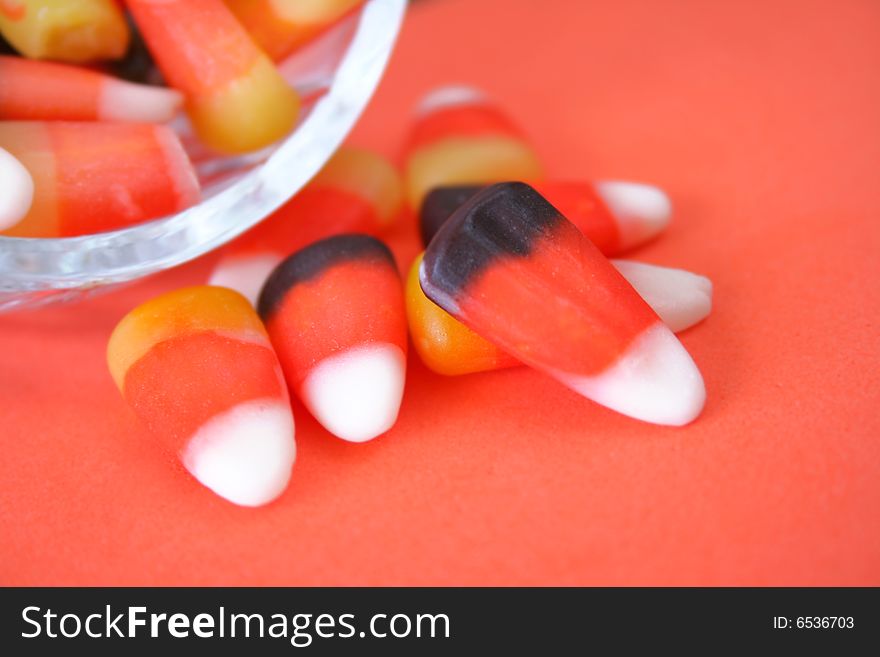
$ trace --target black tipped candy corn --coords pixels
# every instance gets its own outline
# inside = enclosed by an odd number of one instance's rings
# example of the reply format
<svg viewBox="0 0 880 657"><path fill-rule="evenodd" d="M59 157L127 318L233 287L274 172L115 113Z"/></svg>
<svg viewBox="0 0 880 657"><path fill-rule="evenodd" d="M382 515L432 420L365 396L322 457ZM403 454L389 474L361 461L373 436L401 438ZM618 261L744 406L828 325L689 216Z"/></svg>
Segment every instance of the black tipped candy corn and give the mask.
<svg viewBox="0 0 880 657"><path fill-rule="evenodd" d="M319 422L334 435L353 442L363 442L386 432L396 420L402 396L405 376L407 337L402 283L392 255L383 243L367 235L347 234L327 238L302 249L283 261L271 274L260 295L258 307L279 357L288 383Z"/></svg>
<svg viewBox="0 0 880 657"><path fill-rule="evenodd" d="M696 418L705 403L705 389L699 370L679 341L618 271L582 233L533 188L523 183L502 183L484 189L459 208L435 236L425 253L420 273L420 285L428 297L467 326L523 362L546 373L590 399L631 417L658 424L683 425Z"/></svg>

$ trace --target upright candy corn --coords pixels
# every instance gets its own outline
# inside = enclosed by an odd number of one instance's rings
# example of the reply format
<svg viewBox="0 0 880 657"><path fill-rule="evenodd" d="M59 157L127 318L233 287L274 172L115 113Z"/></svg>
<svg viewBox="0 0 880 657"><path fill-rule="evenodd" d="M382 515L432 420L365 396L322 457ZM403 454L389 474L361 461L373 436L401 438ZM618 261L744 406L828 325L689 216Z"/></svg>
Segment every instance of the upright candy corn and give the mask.
<svg viewBox="0 0 880 657"><path fill-rule="evenodd" d="M463 87L445 87L434 92L423 100L407 143L405 154L405 172L408 200L413 208L419 208L424 197L434 187L442 186L483 184L511 180L536 180L541 178L542 170L537 157L521 132L505 114L478 91Z"/></svg>
<svg viewBox="0 0 880 657"><path fill-rule="evenodd" d="M0 193L0 232L8 229L20 222L30 209L33 198L34 186L32 178L26 168L13 156L4 149L0 147L0 181L2 181L2 193Z"/></svg>
<svg viewBox="0 0 880 657"><path fill-rule="evenodd" d="M331 235L355 232L376 235L389 226L399 212L402 202L402 185L397 171L385 159L371 151L343 146L308 185L271 216L224 249L223 254L212 275L209 283L236 289L255 303L260 290L271 272L286 256L307 245Z"/></svg>
<svg viewBox="0 0 880 657"><path fill-rule="evenodd" d="M534 188L552 204L606 255L614 255L644 243L666 229L671 215L671 203L663 191L651 185L619 181L589 182L549 181L535 183ZM454 211L480 190L481 186L469 186L441 187L430 190L420 209L420 228L425 246Z"/></svg>
<svg viewBox="0 0 880 657"><path fill-rule="evenodd" d="M176 453L187 470L200 482L229 501L246 506L258 506L272 501L286 489L295 457L294 422L281 369L264 328L250 304L234 290L207 286L188 288L165 294L134 309L119 323L110 338L107 355L110 372L124 398L149 429L167 448Z"/></svg>
<svg viewBox="0 0 880 657"><path fill-rule="evenodd" d="M420 283L426 295L456 318L519 360L548 374L588 398L631 417L659 424L684 425L698 416L706 398L701 375L686 350L654 312L591 242L530 186L520 183L505 183L484 189L457 210L430 243L421 266Z"/></svg>
<svg viewBox="0 0 880 657"><path fill-rule="evenodd" d="M125 54L129 43L129 29L118 3L112 0L0 0L0 32L17 51L32 59L48 59L76 63L81 63L120 58Z"/></svg>
<svg viewBox="0 0 880 657"><path fill-rule="evenodd" d="M119 228L180 211L198 201L199 190L194 171L176 135L168 127L145 124L38 122L0 122L0 147L9 151L29 171L35 186L34 200L28 215L3 234L27 237L52 237L90 234Z"/></svg>
<svg viewBox="0 0 880 657"><path fill-rule="evenodd" d="M282 58L335 22L356 6L362 4L364 0L225 0L226 3L257 43L268 55L277 60Z"/></svg>
<svg viewBox="0 0 880 657"><path fill-rule="evenodd" d="M44 120L166 122L172 118L183 105L183 97L179 92L166 88L134 84L79 67L31 60L10 56L0 56L0 120Z"/></svg>
<svg viewBox="0 0 880 657"><path fill-rule="evenodd" d="M405 376L407 338L402 286L392 255L385 245L370 236L351 234L331 237L304 248L287 259L273 272L261 294L258 307L279 357L288 383L319 422L336 436L354 442L367 441L387 431L396 421L402 396Z"/></svg>
<svg viewBox="0 0 880 657"><path fill-rule="evenodd" d="M153 56L169 84L185 94L187 110L199 137L208 145L220 151L234 153L250 151L265 147L287 134L296 122L299 105L297 93L288 86L271 61L256 45L221 0L129 0L128 5Z"/></svg>
<svg viewBox="0 0 880 657"><path fill-rule="evenodd" d="M515 358L467 327L426 297L419 284L419 271L422 260L420 255L415 261L406 282L406 304L410 333L414 345L422 360L431 370L443 375L458 375L500 369L523 364ZM674 333L684 330L703 320L711 311L712 285L708 278L685 271L630 261L612 260L612 264Z"/></svg>

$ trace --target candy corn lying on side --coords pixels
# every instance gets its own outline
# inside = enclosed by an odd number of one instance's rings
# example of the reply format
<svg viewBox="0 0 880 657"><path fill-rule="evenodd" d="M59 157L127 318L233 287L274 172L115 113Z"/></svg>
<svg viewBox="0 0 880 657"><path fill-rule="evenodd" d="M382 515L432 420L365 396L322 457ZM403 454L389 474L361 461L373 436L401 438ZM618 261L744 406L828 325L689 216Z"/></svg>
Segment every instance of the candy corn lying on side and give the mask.
<svg viewBox="0 0 880 657"><path fill-rule="evenodd" d="M207 286L182 289L162 295L132 310L116 327L108 343L107 358L110 372L123 397L159 443L178 456L183 465L198 481L234 504L256 507L274 500L286 489L295 457L294 422L281 369L262 323L248 301L232 290Z"/></svg>
<svg viewBox="0 0 880 657"><path fill-rule="evenodd" d="M60 237L90 234L120 228L183 210L199 200L199 188L195 173L176 135L168 127L146 124L41 122L10 122L0 122L0 147L10 152L29 172L34 184L34 200L27 214L4 231L4 235L28 237Z"/></svg>
<svg viewBox="0 0 880 657"><path fill-rule="evenodd" d="M696 365L669 328L592 243L533 188L521 183L504 183L485 188L459 208L432 239L420 267L420 284L427 297L482 336L519 360L546 373L590 399L631 417L658 424L683 425L698 417L706 397L703 381Z"/></svg>
<svg viewBox="0 0 880 657"><path fill-rule="evenodd" d="M118 3L113 0L3 0L0 4L0 33L18 52L32 59L48 59L76 63L83 63L122 58L128 48L130 36L128 26Z"/></svg>
<svg viewBox="0 0 880 657"><path fill-rule="evenodd" d="M80 67L32 60L10 56L0 56L0 120L38 120L168 122L183 106L183 95L172 89L130 83Z"/></svg>
<svg viewBox="0 0 880 657"><path fill-rule="evenodd" d="M402 184L396 170L386 159L371 151L343 146L327 163L311 182L275 213L226 247L211 276L210 283L234 288L256 303L258 295L270 272L287 256L303 247L329 236L354 232L377 235L390 227L402 205Z"/></svg>
<svg viewBox="0 0 880 657"><path fill-rule="evenodd" d="M197 134L204 143L220 152L237 153L255 150L267 146L286 135L294 126L298 117L299 99L296 93L283 79L268 56L256 45L222 0L129 0L127 4L154 58L170 86L182 92L186 98L186 108Z"/></svg>

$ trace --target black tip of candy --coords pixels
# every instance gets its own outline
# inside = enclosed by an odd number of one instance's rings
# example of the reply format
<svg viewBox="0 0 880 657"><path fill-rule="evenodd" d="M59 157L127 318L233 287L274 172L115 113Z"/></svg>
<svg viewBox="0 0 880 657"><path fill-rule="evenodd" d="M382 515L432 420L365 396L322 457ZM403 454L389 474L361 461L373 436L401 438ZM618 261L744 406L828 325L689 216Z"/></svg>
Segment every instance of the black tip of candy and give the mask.
<svg viewBox="0 0 880 657"><path fill-rule="evenodd" d="M258 313L263 320L268 320L275 311L288 291L295 285L315 278L331 267L340 263L361 260L376 260L387 264L396 270L396 264L392 253L384 243L373 237L362 234L342 234L323 239L299 250L290 255L275 268L268 278L261 291L257 306Z"/></svg>
<svg viewBox="0 0 880 657"><path fill-rule="evenodd" d="M483 188L483 186L445 186L432 189L424 199L419 212L420 234L424 246L428 245L433 237L456 210Z"/></svg>
<svg viewBox="0 0 880 657"><path fill-rule="evenodd" d="M454 296L496 258L508 256L527 257L538 239L547 235L561 222L566 221L554 206L529 185L519 182L507 182L486 187L457 209L434 236L426 250L420 280L424 292L435 303L452 312L455 306Z"/></svg>

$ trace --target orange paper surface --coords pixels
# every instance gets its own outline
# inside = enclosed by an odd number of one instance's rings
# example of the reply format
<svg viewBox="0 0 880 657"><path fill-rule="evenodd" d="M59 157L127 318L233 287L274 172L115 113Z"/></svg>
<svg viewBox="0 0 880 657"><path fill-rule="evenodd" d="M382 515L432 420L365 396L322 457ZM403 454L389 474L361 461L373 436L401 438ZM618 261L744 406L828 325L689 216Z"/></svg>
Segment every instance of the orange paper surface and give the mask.
<svg viewBox="0 0 880 657"><path fill-rule="evenodd" d="M352 140L393 155L412 105L424 92L445 81L477 84L499 99L533 139L552 177L640 179L666 187L675 202L675 221L664 237L634 256L706 274L715 282L715 308L709 319L681 336L707 380L708 402L703 417L682 430L652 426L613 414L525 367L453 379L433 375L412 355L400 421L390 433L364 446L333 439L296 403L298 455L290 488L276 503L258 510L235 508L196 483L155 445L115 390L103 357L114 324L134 305L164 290L205 281L214 256L82 304L0 316L0 584L562 584L737 585L880 584L880 184L880 76L880 4L869 0L740 2L431 0L413 6L387 76ZM391 242L403 261L417 253L415 228L399 228Z"/></svg>

